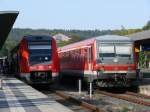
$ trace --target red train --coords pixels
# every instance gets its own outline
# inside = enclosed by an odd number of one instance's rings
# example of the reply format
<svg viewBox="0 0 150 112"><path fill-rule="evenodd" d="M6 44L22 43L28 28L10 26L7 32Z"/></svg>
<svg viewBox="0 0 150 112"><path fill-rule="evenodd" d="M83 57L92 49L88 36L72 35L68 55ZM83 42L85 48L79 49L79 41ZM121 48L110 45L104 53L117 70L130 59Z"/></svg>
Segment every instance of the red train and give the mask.
<svg viewBox="0 0 150 112"><path fill-rule="evenodd" d="M22 78L25 79L26 82L30 84L47 84L52 82L58 75L59 69L59 65L57 49L56 42L51 36L39 36L27 35L29 36L24 36L18 46L17 46L12 50L10 55L11 71L17 75L17 76Z"/></svg>
<svg viewBox="0 0 150 112"><path fill-rule="evenodd" d="M89 82L95 82L100 86L104 87L117 86L124 86L130 85L131 82L136 79L136 63L134 47L133 41L130 38L121 36L111 35L104 35L106 36L101 36L93 38L78 42L59 48L60 67L60 71L61 77L68 77L66 76L82 78L88 81Z"/></svg>

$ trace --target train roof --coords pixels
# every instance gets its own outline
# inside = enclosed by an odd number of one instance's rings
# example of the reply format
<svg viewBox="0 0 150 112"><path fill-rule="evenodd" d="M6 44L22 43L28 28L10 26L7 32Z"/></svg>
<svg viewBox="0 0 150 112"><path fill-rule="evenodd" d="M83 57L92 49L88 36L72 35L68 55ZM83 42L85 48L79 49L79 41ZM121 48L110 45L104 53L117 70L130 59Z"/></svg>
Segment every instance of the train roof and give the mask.
<svg viewBox="0 0 150 112"><path fill-rule="evenodd" d="M76 47L84 46L92 44L94 41L107 42L132 42L134 41L130 38L125 36L111 35L102 35L104 36L99 36L88 39L74 43L67 45L63 47L59 48L59 50L62 49L60 50L65 50Z"/></svg>
<svg viewBox="0 0 150 112"><path fill-rule="evenodd" d="M22 38L25 39L28 41L33 41L38 40L36 41L40 40L38 41L43 40L52 40L54 38L52 36L46 35L27 35Z"/></svg>
<svg viewBox="0 0 150 112"><path fill-rule="evenodd" d="M111 41L109 42L114 41L112 42L116 41L118 42L127 41L131 41L129 42L134 41L130 38L125 36L113 35L103 35L105 36L101 36L95 37L96 40L103 41Z"/></svg>

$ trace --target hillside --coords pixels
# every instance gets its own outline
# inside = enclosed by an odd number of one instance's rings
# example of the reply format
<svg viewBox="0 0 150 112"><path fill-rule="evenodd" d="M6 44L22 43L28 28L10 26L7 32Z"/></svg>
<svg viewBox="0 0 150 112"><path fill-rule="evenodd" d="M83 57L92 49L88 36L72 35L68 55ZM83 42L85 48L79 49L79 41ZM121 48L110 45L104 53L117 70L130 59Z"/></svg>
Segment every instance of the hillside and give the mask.
<svg viewBox="0 0 150 112"><path fill-rule="evenodd" d="M85 39L94 37L102 35L111 34L124 35L128 33L128 30L101 30L103 31L97 30L55 30L39 29L35 30L31 29L23 29L15 28L13 29L12 29L7 40L6 39L5 45L4 45L2 50L0 52L0 56L3 56L8 54L12 48L14 48L22 38L25 35L50 35L52 36L60 33L65 35L71 38L69 41L62 41L58 43L57 42L58 46L62 46L75 42L80 41ZM135 32L136 31L135 29L131 32Z"/></svg>
<svg viewBox="0 0 150 112"><path fill-rule="evenodd" d="M90 38L102 35L110 34L123 35L127 35L138 32L145 30L146 30L150 29L150 21L148 21L146 25L139 29L127 29L123 28L119 30L68 30L56 29L52 30L44 29L24 29L16 28L12 29L7 40L6 39L5 45L4 45L2 50L0 52L0 56L3 56L8 54L12 48L14 48L17 44L22 38L25 35L49 35L53 36L57 34L61 34L60 33L67 36L71 38L71 39L68 40L70 41L62 41L58 43L58 46L63 46L67 44L68 44L82 40L89 38Z"/></svg>
<svg viewBox="0 0 150 112"><path fill-rule="evenodd" d="M110 30L101 30L103 31L97 30L63 30L59 29L61 30L57 29L59 30L55 29L54 30L40 29L35 30L31 29L24 29L14 28L10 33L9 37L13 38L11 39L19 40L25 35L52 35L52 36L57 34L60 33L64 34L65 35L70 36L70 37L74 35L78 36L83 39L84 39L100 35L111 34L112 34L112 31Z"/></svg>

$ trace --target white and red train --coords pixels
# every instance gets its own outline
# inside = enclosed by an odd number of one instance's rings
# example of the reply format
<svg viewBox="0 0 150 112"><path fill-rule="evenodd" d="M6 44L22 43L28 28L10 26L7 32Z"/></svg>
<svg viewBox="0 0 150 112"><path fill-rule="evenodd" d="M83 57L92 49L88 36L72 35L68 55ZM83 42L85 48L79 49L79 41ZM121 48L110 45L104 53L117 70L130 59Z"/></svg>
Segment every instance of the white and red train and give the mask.
<svg viewBox="0 0 150 112"><path fill-rule="evenodd" d="M20 77L25 79L29 84L40 84L49 83L53 81L53 79L57 78L58 74L62 77L66 77L81 78L86 80L89 82L96 82L99 86L103 85L108 86L121 85L119 86L126 85L130 85L131 81L136 80L136 61L133 41L130 38L122 36L110 35L101 36L74 43L63 47L59 49L57 53L56 41L52 37L48 36L33 36L29 35L24 37L21 41L18 46L14 48L11 52L10 58L10 62L12 67L11 71ZM58 56L59 53L59 58Z"/></svg>
<svg viewBox="0 0 150 112"><path fill-rule="evenodd" d="M60 60L60 71L61 77L65 77L66 76L82 78L92 82L96 82L100 86L104 84L108 86L121 85L130 85L130 81L131 82L136 79L136 61L133 41L129 38L128 37L112 35L104 35L106 36L101 36L85 40L61 47L58 51Z"/></svg>
<svg viewBox="0 0 150 112"><path fill-rule="evenodd" d="M56 41L50 36L37 36L27 35L29 36L24 36L20 43L19 43L17 47L16 47L11 51L10 55L11 71L17 75L17 76L22 78L25 79L26 82L30 84L46 84L50 83L58 76L59 68L59 62L57 50Z"/></svg>

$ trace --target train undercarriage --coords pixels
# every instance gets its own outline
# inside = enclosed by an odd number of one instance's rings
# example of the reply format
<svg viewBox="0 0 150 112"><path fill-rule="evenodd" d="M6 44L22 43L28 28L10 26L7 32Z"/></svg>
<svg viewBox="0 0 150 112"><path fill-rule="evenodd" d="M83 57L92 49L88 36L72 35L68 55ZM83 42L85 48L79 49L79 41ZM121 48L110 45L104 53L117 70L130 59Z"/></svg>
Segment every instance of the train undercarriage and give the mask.
<svg viewBox="0 0 150 112"><path fill-rule="evenodd" d="M92 82L96 84L93 85L97 85L99 87L128 87L132 86L132 84L135 80L136 82L136 73L132 72L133 73L98 73L97 71L97 75L89 75L88 78L88 82Z"/></svg>
<svg viewBox="0 0 150 112"><path fill-rule="evenodd" d="M22 79L29 84L48 84L53 83L52 75L52 71L33 71L29 73L22 73L21 76Z"/></svg>

